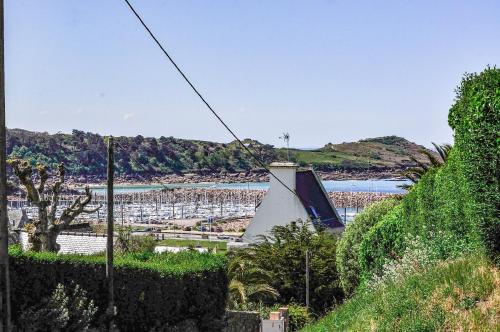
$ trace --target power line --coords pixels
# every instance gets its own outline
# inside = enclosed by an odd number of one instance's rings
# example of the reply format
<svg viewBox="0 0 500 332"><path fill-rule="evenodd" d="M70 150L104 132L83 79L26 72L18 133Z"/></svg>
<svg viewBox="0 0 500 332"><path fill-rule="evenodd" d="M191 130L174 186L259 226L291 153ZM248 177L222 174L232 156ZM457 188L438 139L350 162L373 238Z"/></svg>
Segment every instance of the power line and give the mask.
<svg viewBox="0 0 500 332"><path fill-rule="evenodd" d="M297 193L289 187L280 179L270 171L268 167L256 156L253 153L237 136L214 110L201 94L191 82L180 68L165 49L134 8L128 0L124 0L130 9L140 22L141 24L146 30L157 45L168 59L182 77L188 84L191 88L207 107L216 118L250 155L252 157L256 160L258 164L262 167L274 178L282 185L293 194L298 197Z"/></svg>

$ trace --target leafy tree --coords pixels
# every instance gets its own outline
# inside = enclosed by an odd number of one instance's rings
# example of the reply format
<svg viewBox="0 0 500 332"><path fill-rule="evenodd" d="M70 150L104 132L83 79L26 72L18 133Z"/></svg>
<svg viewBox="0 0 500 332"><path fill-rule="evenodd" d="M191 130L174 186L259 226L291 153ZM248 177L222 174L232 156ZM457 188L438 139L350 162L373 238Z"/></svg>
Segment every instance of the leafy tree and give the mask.
<svg viewBox="0 0 500 332"><path fill-rule="evenodd" d="M247 259L251 260L252 264L264 271L268 271L271 277L271 285L281 296L276 300L280 303L289 303L294 302L300 304L306 304L305 292L305 273L306 269L305 260L306 250L310 251L310 302L312 309L322 313L343 300L344 294L340 285L335 262L335 257L337 242L337 237L323 229L314 230L310 222L299 221L283 226L277 226L272 229L270 236L261 236L259 241L244 250L236 252L232 259L239 258L243 255ZM266 304L274 303L268 300Z"/></svg>
<svg viewBox="0 0 500 332"><path fill-rule="evenodd" d="M229 308L236 309L244 307L250 303L261 303L267 300L276 300L279 295L276 289L271 286L272 276L270 272L263 269L256 265L256 260L252 256L254 252L246 251L233 251L229 253L228 275L229 283Z"/></svg>

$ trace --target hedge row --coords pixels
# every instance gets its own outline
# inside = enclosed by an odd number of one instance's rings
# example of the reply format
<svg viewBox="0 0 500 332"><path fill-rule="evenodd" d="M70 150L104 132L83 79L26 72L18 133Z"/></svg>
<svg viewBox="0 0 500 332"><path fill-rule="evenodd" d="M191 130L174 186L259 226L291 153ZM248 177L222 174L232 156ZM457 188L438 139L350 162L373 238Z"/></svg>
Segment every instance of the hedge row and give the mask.
<svg viewBox="0 0 500 332"><path fill-rule="evenodd" d="M449 257L457 257L483 248L483 242L480 235L480 226L477 220L477 206L470 194L469 185L461 170L461 164L457 157L456 149L451 154L445 166L428 171L403 199L401 204L393 209L365 234L359 248L359 262L364 278L369 278L374 274L380 273L385 262L399 258L406 248L406 239L418 237L432 252L435 259L445 259Z"/></svg>
<svg viewBox="0 0 500 332"><path fill-rule="evenodd" d="M470 192L474 197L477 205L475 216L479 223L482 235L489 255L500 263L500 189L499 185L500 181L500 69L488 67L481 74L466 74L457 91L457 98L449 113L449 123L454 131L455 147L459 153L459 157L462 163L464 175L470 184Z"/></svg>
<svg viewBox="0 0 500 332"><path fill-rule="evenodd" d="M396 199L387 199L382 201L374 203L361 213L357 215L354 221L348 224L345 231L339 241L337 248L336 259L337 269L339 273L340 282L344 292L348 295L352 295L356 289L360 282L360 275L361 269L358 258L359 247L363 239L363 237L368 231L400 202Z"/></svg>
<svg viewBox="0 0 500 332"><path fill-rule="evenodd" d="M117 311L115 321L120 331L138 331L177 325L187 320L193 320L201 331L218 331L225 311L225 303L227 295L227 279L225 271L226 260L222 255L206 254L195 252L183 252L174 254L122 256L115 259L114 281L115 289L115 304ZM75 282L88 292L89 298L93 299L99 309L97 316L103 316L107 305L107 290L105 278L105 258L100 256L58 255L50 253L41 253L23 252L18 246L10 247L12 282L12 299L13 321L17 318L25 308L35 305L43 298L49 296L60 282L70 288Z"/></svg>
<svg viewBox="0 0 500 332"><path fill-rule="evenodd" d="M457 92L457 99L449 114L449 122L455 132L455 145L445 165L428 171L403 199L402 203L385 216L365 234L359 248L359 261L363 278L369 278L374 274L379 274L385 262L389 260L398 259L406 248L406 239L418 236L438 259L458 256L465 253L485 249L491 258L499 262L500 244L500 219L498 215L500 208L500 191L499 187L500 169L500 69L488 68L480 74L466 75Z"/></svg>

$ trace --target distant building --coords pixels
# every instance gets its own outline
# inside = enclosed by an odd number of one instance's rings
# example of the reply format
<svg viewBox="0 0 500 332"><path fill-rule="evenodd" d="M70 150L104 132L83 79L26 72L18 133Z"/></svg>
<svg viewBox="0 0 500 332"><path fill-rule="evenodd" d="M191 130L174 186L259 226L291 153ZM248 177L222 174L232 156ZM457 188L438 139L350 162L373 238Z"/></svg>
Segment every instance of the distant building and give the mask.
<svg viewBox="0 0 500 332"><path fill-rule="evenodd" d="M243 238L244 242L255 242L257 235L267 235L274 226L283 226L297 220L312 220L312 227L319 224L333 232L342 232L345 227L338 213L319 179L313 170L309 169L305 170L298 170L298 166L293 163L281 163L275 162L270 165L270 171L289 188L297 193L296 195L284 186L274 177L270 175L270 187L257 209L254 217L244 233Z"/></svg>

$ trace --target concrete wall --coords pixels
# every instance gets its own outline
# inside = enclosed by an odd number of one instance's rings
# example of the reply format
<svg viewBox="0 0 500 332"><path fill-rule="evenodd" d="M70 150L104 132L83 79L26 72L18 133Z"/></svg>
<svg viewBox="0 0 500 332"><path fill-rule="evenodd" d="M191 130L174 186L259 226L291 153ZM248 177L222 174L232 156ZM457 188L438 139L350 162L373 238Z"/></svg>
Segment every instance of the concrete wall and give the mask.
<svg viewBox="0 0 500 332"><path fill-rule="evenodd" d="M260 332L260 327L261 321L260 316L258 312L238 311L226 311L225 320L225 326L222 332Z"/></svg>
<svg viewBox="0 0 500 332"><path fill-rule="evenodd" d="M90 254L104 252L106 248L106 242L107 240L105 236L99 236L77 235L68 233L64 233L59 235L57 239L57 243L61 246L59 253L63 254L67 253ZM27 232L21 231L20 234L20 241L24 249L26 249L28 245L28 236Z"/></svg>
<svg viewBox="0 0 500 332"><path fill-rule="evenodd" d="M308 214L297 196L285 187L277 180L270 175L270 187L257 210L254 217L244 233L243 238L245 242L254 242L257 236L263 234L268 234L273 226L283 226L299 219L305 221L309 219ZM272 163L270 166L270 171L292 190L296 190L296 175L297 165L289 163Z"/></svg>

